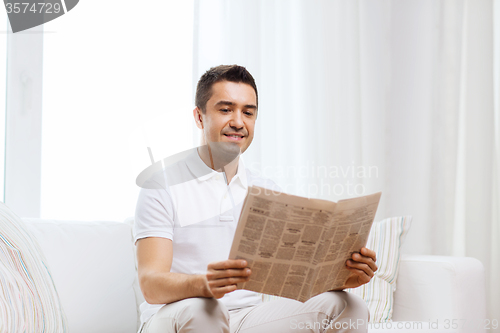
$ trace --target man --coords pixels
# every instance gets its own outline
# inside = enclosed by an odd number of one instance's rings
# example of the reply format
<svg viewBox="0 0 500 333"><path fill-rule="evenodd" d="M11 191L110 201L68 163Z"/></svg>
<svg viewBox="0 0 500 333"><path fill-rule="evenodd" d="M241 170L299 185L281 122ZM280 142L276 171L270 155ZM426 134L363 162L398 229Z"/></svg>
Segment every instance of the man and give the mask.
<svg viewBox="0 0 500 333"><path fill-rule="evenodd" d="M282 299L262 303L261 295L247 290L236 290L237 283L248 281L251 271L245 260L227 260L247 187L253 185L278 189L274 182L256 176L246 169L239 155L251 145L258 111L258 96L254 79L244 67L234 65L210 68L198 81L196 96L196 106L193 113L196 124L202 133L201 148L167 168L154 182L163 186L152 186L142 189L138 200L134 232L137 248L139 281L146 302L141 305L142 333L171 332L343 332L363 332L367 330L368 311L362 299L352 294L341 291L330 291L316 296L304 303L288 299ZM356 287L368 282L377 270L375 252L364 248L345 263L351 274L344 288Z"/></svg>

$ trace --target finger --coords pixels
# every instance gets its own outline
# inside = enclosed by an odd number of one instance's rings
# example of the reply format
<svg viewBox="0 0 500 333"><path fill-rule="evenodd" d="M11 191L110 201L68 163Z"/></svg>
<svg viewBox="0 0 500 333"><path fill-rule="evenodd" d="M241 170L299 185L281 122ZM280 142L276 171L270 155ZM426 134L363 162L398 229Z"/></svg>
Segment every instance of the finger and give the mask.
<svg viewBox="0 0 500 333"><path fill-rule="evenodd" d="M215 270L211 270L207 271L206 276L207 276L207 280L214 280L227 278L234 277L247 277L251 275L251 271L248 267L243 269L237 269Z"/></svg>
<svg viewBox="0 0 500 333"><path fill-rule="evenodd" d="M223 270L235 268L243 268L247 266L247 264L246 260L237 259L235 260L227 260L216 262L209 263L207 268L210 269L219 270Z"/></svg>
<svg viewBox="0 0 500 333"><path fill-rule="evenodd" d="M359 262L364 263L370 266L370 267L374 272L378 269L372 257L368 257L360 254L358 253L353 253L351 257L354 262Z"/></svg>
<svg viewBox="0 0 500 333"><path fill-rule="evenodd" d="M218 288L231 285L235 285L239 283L243 283L248 281L250 279L247 277L231 277L233 278L220 279L208 281L209 286L211 289L216 288Z"/></svg>
<svg viewBox="0 0 500 333"><path fill-rule="evenodd" d="M371 276L367 275L365 271L359 269L353 268L348 266L347 268L349 271L357 276L358 281L361 285L369 282L373 276Z"/></svg>
<svg viewBox="0 0 500 333"><path fill-rule="evenodd" d="M376 261L376 252L365 247L363 247L362 249L361 247L360 253L365 256L372 258L375 263Z"/></svg>
<svg viewBox="0 0 500 333"><path fill-rule="evenodd" d="M371 267L367 264L366 263L356 262L352 260L347 260L347 264L346 262L348 268L354 268L362 271L366 273L370 278L374 276L374 272Z"/></svg>
<svg viewBox="0 0 500 333"><path fill-rule="evenodd" d="M212 294L213 294L215 298L219 298L223 297L227 293L235 291L237 288L237 286L235 285L228 285L230 286L226 286L212 289Z"/></svg>

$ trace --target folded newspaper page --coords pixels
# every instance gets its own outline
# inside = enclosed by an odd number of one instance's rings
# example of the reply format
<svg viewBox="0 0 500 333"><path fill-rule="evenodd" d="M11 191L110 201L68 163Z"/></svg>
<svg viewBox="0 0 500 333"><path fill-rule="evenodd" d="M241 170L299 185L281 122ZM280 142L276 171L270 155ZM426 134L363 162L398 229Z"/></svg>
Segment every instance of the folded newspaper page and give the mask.
<svg viewBox="0 0 500 333"><path fill-rule="evenodd" d="M295 299L304 302L310 298L323 292L340 288L344 285L350 273L345 266L346 260L351 258L352 253L360 251L365 245L373 222L380 198L381 192L365 196L333 202L325 200L306 198L273 191L260 187L250 186L244 203L230 253L229 259L245 259L252 271L249 282L238 284L238 288L273 295Z"/></svg>

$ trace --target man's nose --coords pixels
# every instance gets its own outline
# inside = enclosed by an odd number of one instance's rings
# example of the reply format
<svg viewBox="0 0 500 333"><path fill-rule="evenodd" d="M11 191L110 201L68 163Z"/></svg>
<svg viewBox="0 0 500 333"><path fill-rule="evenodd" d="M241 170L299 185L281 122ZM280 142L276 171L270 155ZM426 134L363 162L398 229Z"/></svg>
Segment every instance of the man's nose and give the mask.
<svg viewBox="0 0 500 333"><path fill-rule="evenodd" d="M233 112L231 120L229 124L232 128L240 129L244 127L243 117L242 116L242 112L238 111L237 112Z"/></svg>

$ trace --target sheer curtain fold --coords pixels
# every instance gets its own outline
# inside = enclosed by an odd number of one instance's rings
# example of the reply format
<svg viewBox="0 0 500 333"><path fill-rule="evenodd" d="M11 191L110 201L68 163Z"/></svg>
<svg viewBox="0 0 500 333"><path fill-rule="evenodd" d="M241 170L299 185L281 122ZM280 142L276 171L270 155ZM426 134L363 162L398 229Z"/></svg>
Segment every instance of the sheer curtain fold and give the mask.
<svg viewBox="0 0 500 333"><path fill-rule="evenodd" d="M415 218L404 249L405 253L474 256L485 264L490 296L490 318L500 318L499 288L493 284L500 275L499 258L499 150L500 52L494 49L494 23L500 32L499 13L493 21L493 0L391 1L387 0L341 1L318 0L314 1L200 1L195 3L199 17L194 57L196 78L210 67L223 63L237 63L247 67L256 78L259 90L259 112L255 141L245 155L246 163L258 172L273 179L289 193L333 200L382 190L383 195L377 218L411 214ZM496 60L496 84L492 77Z"/></svg>
<svg viewBox="0 0 500 333"><path fill-rule="evenodd" d="M492 196L492 212L490 242L491 246L490 277L489 289L491 297L491 309L490 314L496 318L500 318L500 284L497 283L497 279L500 274L500 59L500 0L494 0L493 7L493 11L494 32L493 36L494 44L494 61L493 65L494 73L494 136L493 165L492 169L493 173L491 190Z"/></svg>

